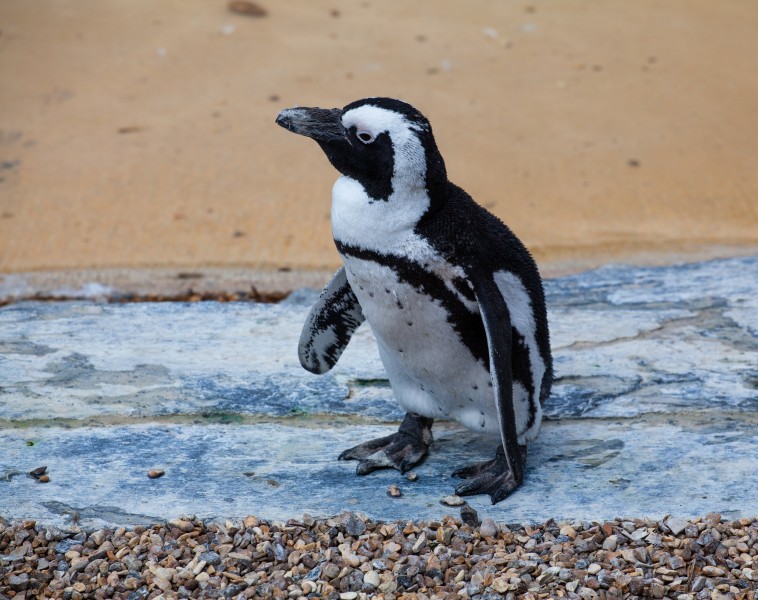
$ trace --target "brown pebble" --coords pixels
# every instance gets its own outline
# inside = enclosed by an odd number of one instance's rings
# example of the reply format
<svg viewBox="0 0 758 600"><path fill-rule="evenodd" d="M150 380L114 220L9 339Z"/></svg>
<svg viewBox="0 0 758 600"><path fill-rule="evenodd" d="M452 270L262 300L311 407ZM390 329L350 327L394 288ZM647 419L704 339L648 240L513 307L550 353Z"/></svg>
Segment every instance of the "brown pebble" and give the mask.
<svg viewBox="0 0 758 600"><path fill-rule="evenodd" d="M229 10L237 14L253 17L263 17L267 15L267 12L264 8L257 4L248 0L231 0L228 5Z"/></svg>
<svg viewBox="0 0 758 600"><path fill-rule="evenodd" d="M28 474L32 477L38 479L45 474L47 470L47 466L43 466L34 469L30 471L29 472Z"/></svg>
<svg viewBox="0 0 758 600"><path fill-rule="evenodd" d="M153 469L149 471L148 472L148 477L152 479L161 478L164 474L165 476L165 471L161 469Z"/></svg>
<svg viewBox="0 0 758 600"><path fill-rule="evenodd" d="M390 484L387 492L389 496L394 497L396 498L401 496L403 494L402 493L398 486L394 484Z"/></svg>
<svg viewBox="0 0 758 600"><path fill-rule="evenodd" d="M40 483L46 483L50 481L50 480L49 476L45 475L43 475L39 477L38 480Z"/></svg>
<svg viewBox="0 0 758 600"><path fill-rule="evenodd" d="M125 134L134 133L142 131L145 128L137 125L130 125L128 126L119 127L116 131L120 134Z"/></svg>

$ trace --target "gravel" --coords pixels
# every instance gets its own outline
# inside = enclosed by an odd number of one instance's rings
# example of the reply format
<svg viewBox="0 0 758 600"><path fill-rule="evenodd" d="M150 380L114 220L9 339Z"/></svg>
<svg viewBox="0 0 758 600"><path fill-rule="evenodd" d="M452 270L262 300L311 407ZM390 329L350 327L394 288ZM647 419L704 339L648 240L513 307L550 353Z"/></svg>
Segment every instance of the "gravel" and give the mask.
<svg viewBox="0 0 758 600"><path fill-rule="evenodd" d="M152 526L84 531L75 525L65 531L27 521L9 524L0 517L0 599L55 598L122 598L133 600L156 598L328 598L336 600L379 598L506 600L563 597L586 600L598 598L758 599L758 520L723 521L718 513L690 521L670 517L657 521L646 519L618 519L607 522L548 522L538 525L511 526L484 518L479 526L466 525L460 518L446 517L438 522L379 523L350 512L330 519L318 520L306 515L302 521L266 522L250 515L241 522L205 523L189 516Z"/></svg>

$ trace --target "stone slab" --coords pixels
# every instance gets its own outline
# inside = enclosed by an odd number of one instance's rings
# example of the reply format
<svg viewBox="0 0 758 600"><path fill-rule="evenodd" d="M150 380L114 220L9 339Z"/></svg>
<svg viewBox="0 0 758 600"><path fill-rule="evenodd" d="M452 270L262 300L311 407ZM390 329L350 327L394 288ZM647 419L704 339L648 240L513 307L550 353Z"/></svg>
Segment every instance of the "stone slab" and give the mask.
<svg viewBox="0 0 758 600"><path fill-rule="evenodd" d="M296 354L297 339L315 292L302 292L277 305L246 303L160 303L156 304L22 303L0 309L0 419L77 419L110 416L140 417L218 412L282 417L292 413L353 414L388 421L398 420L402 414L393 402L369 327L362 326L335 369L325 376L313 376L300 368ZM687 411L758 410L758 257L663 268L612 267L547 282L557 385L545 409L549 418L592 416L629 416L654 412Z"/></svg>
<svg viewBox="0 0 758 600"><path fill-rule="evenodd" d="M328 516L350 509L383 520L438 519L459 509L441 505L439 499L452 493L457 480L450 476L452 469L492 457L495 441L452 426L436 432L436 441L427 461L415 470L420 478L412 483L395 471L381 471L360 478L354 474L355 463L336 460L339 451L359 442L390 433L394 426L360 425L348 427L323 423L306 426L263 423L218 425L156 424L71 429L39 428L0 431L0 514L17 518L33 518L65 528L76 510L83 526L144 524L186 513L206 519L238 519L250 514L282 520L303 515ZM522 489L494 507L481 495L468 500L479 513L502 522L540 522L551 518L608 519L618 516L662 516L669 513L689 518L716 510L730 517L744 516L758 507L758 487L755 483L755 466L758 462L758 418L748 421L732 419L674 418L631 421L577 420L548 423L530 449L527 479ZM52 480L43 485L24 474L2 478L14 470L26 471L45 465ZM387 487L396 483L404 494L399 498L388 497ZM161 479L148 479L147 471L159 468L167 472Z"/></svg>
<svg viewBox="0 0 758 600"><path fill-rule="evenodd" d="M335 370L324 376L314 376L301 369L295 354L300 328L316 292L302 289L280 304L216 303L111 304L88 302L21 303L0 308L0 515L65 523L75 509L86 523L132 524L189 513L211 519L256 514L270 518L298 517L304 512L322 516L350 508L380 519L433 518L456 511L437 502L455 487L449 475L456 467L491 456L495 442L442 423L435 424L436 448L412 484L393 471L355 478L353 465L334 460L340 450L395 428L402 414L393 399L368 326L360 328ZM758 256L663 268L610 267L546 282L557 376L543 432L530 449L528 481L513 497L493 508L481 497L470 501L480 512L508 521L675 514L690 516L716 510L730 515L751 514L758 505L758 322ZM42 464L50 468L52 483L40 485L23 473ZM389 483L400 483L405 495L397 501L385 495ZM165 468L166 477L152 481L145 477L149 468Z"/></svg>

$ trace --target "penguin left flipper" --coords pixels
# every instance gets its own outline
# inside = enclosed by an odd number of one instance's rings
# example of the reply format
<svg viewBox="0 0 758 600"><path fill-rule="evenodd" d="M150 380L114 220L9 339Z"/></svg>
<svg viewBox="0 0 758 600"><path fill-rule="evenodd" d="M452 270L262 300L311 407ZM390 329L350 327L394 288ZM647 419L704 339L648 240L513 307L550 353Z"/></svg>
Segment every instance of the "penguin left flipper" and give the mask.
<svg viewBox="0 0 758 600"><path fill-rule="evenodd" d="M455 489L458 495L489 494L493 504L505 498L523 482L527 447L519 445L513 403L513 380L511 358L511 317L507 304L490 273L482 269L472 269L468 274L475 293L487 339L490 368L502 442L494 460L458 470L453 475L467 480Z"/></svg>
<svg viewBox="0 0 758 600"><path fill-rule="evenodd" d="M310 311L303 328L298 347L298 354L301 365L307 370L316 374L322 374L334 367L355 331L365 319L359 302L347 280L345 268L341 267L325 287Z"/></svg>

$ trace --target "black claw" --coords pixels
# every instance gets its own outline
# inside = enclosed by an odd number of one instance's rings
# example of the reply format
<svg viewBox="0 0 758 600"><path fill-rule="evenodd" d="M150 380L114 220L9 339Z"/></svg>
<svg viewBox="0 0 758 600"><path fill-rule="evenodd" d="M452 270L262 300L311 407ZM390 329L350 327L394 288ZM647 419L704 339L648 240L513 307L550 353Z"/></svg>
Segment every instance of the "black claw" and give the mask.
<svg viewBox="0 0 758 600"><path fill-rule="evenodd" d="M459 485L455 488L455 493L460 496L471 495L473 489L473 493L477 493L478 486L471 482L467 483L463 483Z"/></svg>
<svg viewBox="0 0 758 600"><path fill-rule="evenodd" d="M356 467L356 475L363 476L368 474L379 468L376 464L369 461L364 460L360 461Z"/></svg>
<svg viewBox="0 0 758 600"><path fill-rule="evenodd" d="M456 487L456 494L462 496L484 494L489 495L493 504L500 502L521 485L510 471L504 454L499 448L495 459L463 468L454 472L453 475L467 480ZM521 448L521 461L526 459L526 446Z"/></svg>
<svg viewBox="0 0 758 600"><path fill-rule="evenodd" d="M434 420L411 413L407 413L397 433L363 443L342 452L339 456L339 460L359 460L356 470L356 475L365 475L379 469L388 468L395 468L403 474L423 461L428 453L428 449L432 442L431 426Z"/></svg>
<svg viewBox="0 0 758 600"><path fill-rule="evenodd" d="M490 496L491 502L493 505L496 504L508 496L512 490L508 491L501 489L497 491L489 494Z"/></svg>

